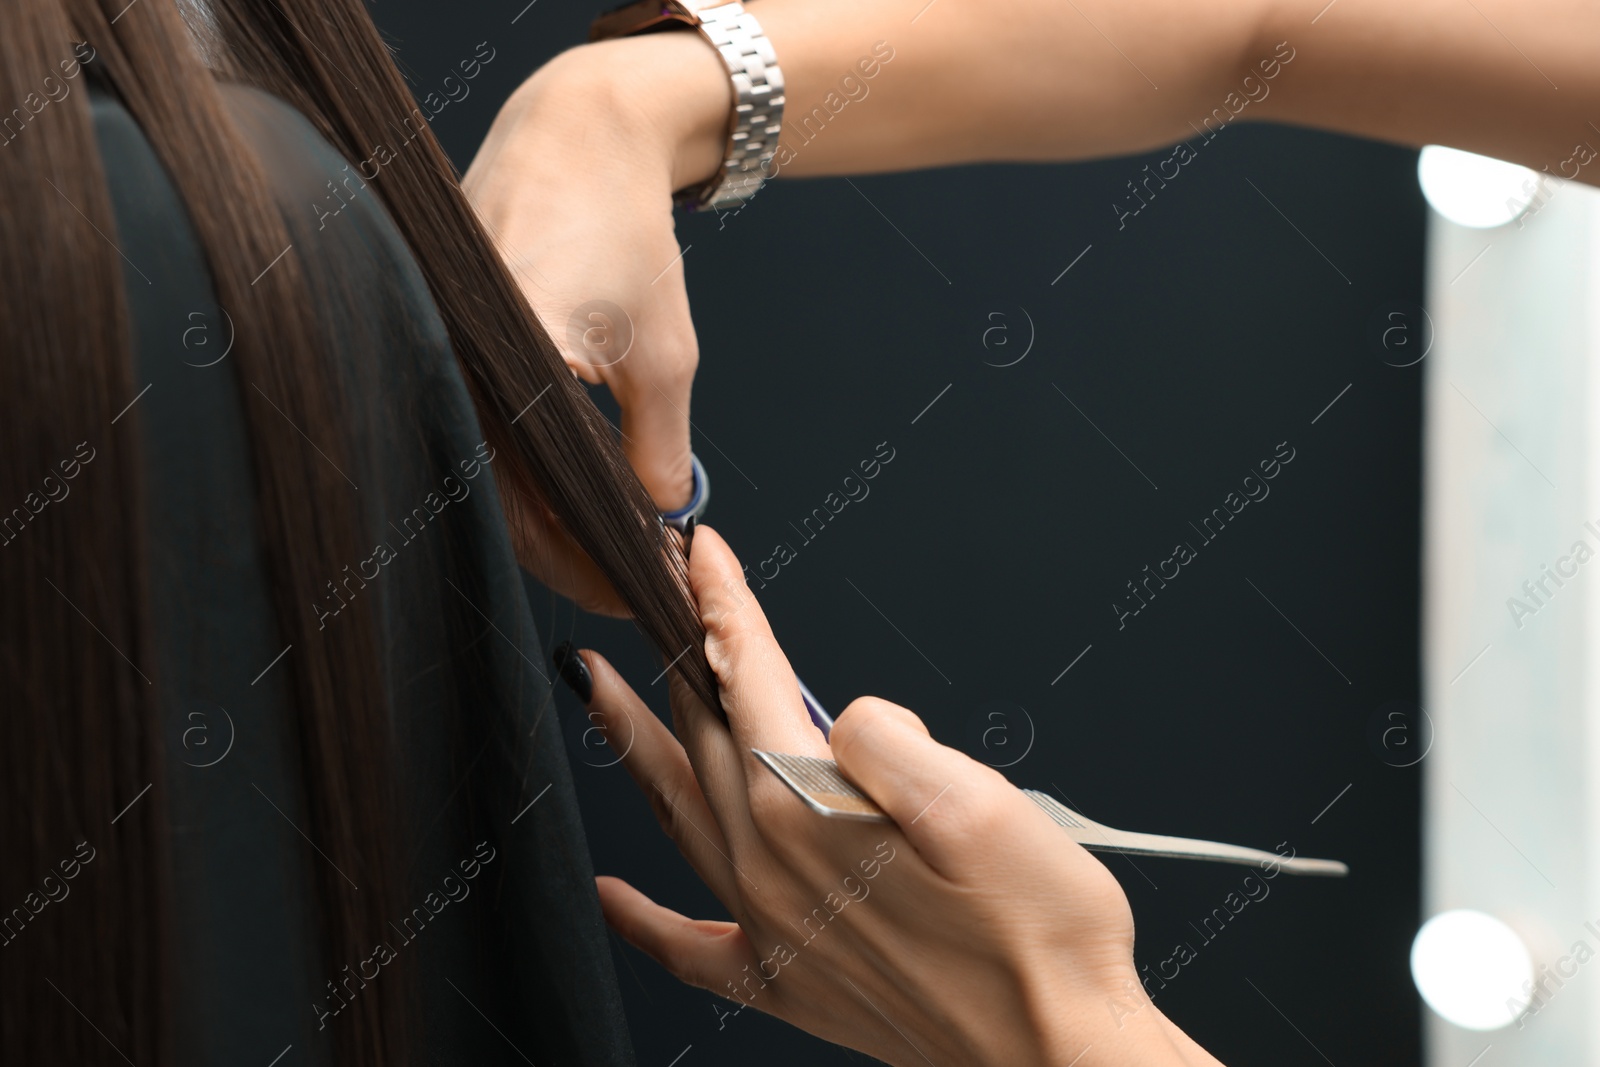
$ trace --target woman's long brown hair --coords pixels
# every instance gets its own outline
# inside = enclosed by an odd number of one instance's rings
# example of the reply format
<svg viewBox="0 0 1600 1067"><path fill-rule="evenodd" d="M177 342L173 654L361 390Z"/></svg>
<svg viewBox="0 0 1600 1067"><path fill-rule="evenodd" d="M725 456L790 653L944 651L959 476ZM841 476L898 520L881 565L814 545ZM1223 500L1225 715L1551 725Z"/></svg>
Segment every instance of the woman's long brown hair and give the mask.
<svg viewBox="0 0 1600 1067"><path fill-rule="evenodd" d="M72 60L84 56L141 127L184 199L221 303L234 316L238 368L250 428L262 537L289 677L313 836L339 869L362 871L363 892L346 892L325 864L318 896L329 959L366 955L401 898L386 765L386 701L370 615L317 633L310 611L323 577L360 554L360 515L336 472L304 447L291 421L338 460L353 453L328 344L305 314L307 285L293 255L256 277L290 240L262 166L223 105L219 78L257 86L290 101L353 163L405 125L421 131L370 180L419 261L477 405L502 493L546 510L606 574L649 639L669 658L703 639L678 554L599 413L573 379L483 233L359 0L212 0L191 27L171 0L9 0L0 7L0 530L0 717L0 924L62 878L70 863L92 863L94 876L72 881L73 903L0 945L0 1061L163 1064L172 1060L170 896L160 724L161 679L140 671L154 659L137 417L118 418L136 398L132 345L114 222L85 91L52 96ZM336 1034L340 1063L393 1066L408 1061L406 981L378 982ZM74 484L72 508L35 505L86 446L96 456ZM676 665L707 705L717 707L715 679L701 654ZM23 534L4 525L22 507ZM548 390L534 414L514 418ZM71 975L70 991L49 977Z"/></svg>

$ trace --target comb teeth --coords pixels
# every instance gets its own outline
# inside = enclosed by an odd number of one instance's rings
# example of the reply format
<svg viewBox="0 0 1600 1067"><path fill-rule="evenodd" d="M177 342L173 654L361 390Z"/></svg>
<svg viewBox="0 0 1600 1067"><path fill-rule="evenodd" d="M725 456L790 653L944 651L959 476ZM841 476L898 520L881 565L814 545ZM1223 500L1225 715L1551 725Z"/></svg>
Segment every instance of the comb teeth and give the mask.
<svg viewBox="0 0 1600 1067"><path fill-rule="evenodd" d="M1071 829L1083 829L1086 825L1072 812L1049 795L1037 790L1026 789L1022 791L1058 825Z"/></svg>
<svg viewBox="0 0 1600 1067"><path fill-rule="evenodd" d="M760 759L812 809L823 815L869 821L889 821L888 815L841 775L834 762L814 757L754 750L754 754Z"/></svg>

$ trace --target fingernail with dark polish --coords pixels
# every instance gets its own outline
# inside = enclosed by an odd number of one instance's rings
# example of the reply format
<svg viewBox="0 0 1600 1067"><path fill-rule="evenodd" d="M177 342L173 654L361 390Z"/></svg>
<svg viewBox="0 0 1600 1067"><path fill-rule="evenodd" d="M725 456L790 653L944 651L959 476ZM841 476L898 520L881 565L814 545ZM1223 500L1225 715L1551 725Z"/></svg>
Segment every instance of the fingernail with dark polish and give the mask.
<svg viewBox="0 0 1600 1067"><path fill-rule="evenodd" d="M592 678L587 667L570 642L562 642L552 650L552 663L562 680L579 698L586 706L593 698L593 685Z"/></svg>
<svg viewBox="0 0 1600 1067"><path fill-rule="evenodd" d="M685 558L689 556L692 546L692 541L696 526L696 516L690 516L686 522L683 531L683 546Z"/></svg>

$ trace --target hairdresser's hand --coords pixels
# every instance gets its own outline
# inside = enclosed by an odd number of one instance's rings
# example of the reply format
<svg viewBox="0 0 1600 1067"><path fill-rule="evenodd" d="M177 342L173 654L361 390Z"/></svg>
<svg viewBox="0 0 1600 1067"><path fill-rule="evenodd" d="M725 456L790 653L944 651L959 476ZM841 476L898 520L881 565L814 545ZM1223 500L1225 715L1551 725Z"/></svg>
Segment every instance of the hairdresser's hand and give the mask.
<svg viewBox="0 0 1600 1067"><path fill-rule="evenodd" d="M744 1005L771 1013L821 1036L894 1064L1096 1065L1215 1063L1158 1013L1135 981L1132 916L1117 880L995 771L935 742L912 712L881 700L863 697L841 714L829 745L809 722L792 672L726 543L702 526L691 553L690 578L707 631L706 654L717 675L731 729L716 719L673 674L676 740L601 656L584 651L594 690L590 705L666 830L737 922L691 919L655 904L638 890L612 877L598 880L606 918L620 934L682 979L726 998L725 1026ZM842 770L894 818L894 825L853 823L817 817L751 754L751 748L836 758Z"/></svg>
<svg viewBox="0 0 1600 1067"><path fill-rule="evenodd" d="M1591 143L1591 105L1600 95L1600 66L1592 62L1600 6L1559 0L1498 4L1492 25L1466 21L1441 34L1442 3L1343 0L1337 17L1318 26L1308 60L1293 60L1307 30L1302 4L1283 0L1198 4L1183 0L1139 0L1103 6L1090 33L1081 19L1062 17L1054 0L932 5L923 0L762 0L759 18L781 61L788 102L778 158L785 175L854 174L983 161L1096 159L1175 144L1197 132L1196 116L1291 122L1407 144L1443 143L1600 184ZM692 33L660 33L575 48L536 72L503 109L464 182L548 329L584 380L607 384L623 408L627 453L660 507L681 506L690 494L688 400L698 354L670 212L670 192L708 179L718 165L726 135L729 84L719 58ZM1104 41L1141 38L1139 67ZM1526 54L1539 56L1538 78L1528 71ZM585 304L608 300L620 313Z"/></svg>
<svg viewBox="0 0 1600 1067"><path fill-rule="evenodd" d="M729 94L718 56L694 35L665 35L677 40L606 42L611 58L602 66L589 61L587 48L567 53L540 70L515 93L498 117L462 183L534 309L573 370L589 384L606 384L622 409L623 446L642 482L663 511L686 505L692 492L689 421L690 391L699 358L672 214L672 191L715 171ZM703 70L708 99L702 110L712 118L699 154L685 151L692 110L680 105L668 113L652 88L660 63L677 72Z"/></svg>

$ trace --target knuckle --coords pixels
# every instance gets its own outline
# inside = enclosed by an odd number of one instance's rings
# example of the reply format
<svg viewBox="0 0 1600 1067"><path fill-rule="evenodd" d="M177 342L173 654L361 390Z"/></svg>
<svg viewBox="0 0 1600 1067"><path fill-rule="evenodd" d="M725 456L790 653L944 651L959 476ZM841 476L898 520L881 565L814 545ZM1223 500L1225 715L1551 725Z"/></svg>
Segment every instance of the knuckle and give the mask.
<svg viewBox="0 0 1600 1067"><path fill-rule="evenodd" d="M677 940L669 939L659 946L661 964L670 974L689 985L702 986L698 969L698 961Z"/></svg>
<svg viewBox="0 0 1600 1067"><path fill-rule="evenodd" d="M657 360L665 375L691 379L699 364L699 351L696 337L691 330L684 334L668 336L664 339L657 352Z"/></svg>
<svg viewBox="0 0 1600 1067"><path fill-rule="evenodd" d="M690 830L686 823L686 818L680 798L683 792L678 784L657 782L653 789L649 790L649 800L652 810L664 832L670 839L681 844Z"/></svg>
<svg viewBox="0 0 1600 1067"><path fill-rule="evenodd" d="M723 619L732 619L744 613L746 609L755 603L755 596L741 573L737 575L726 575L715 590L706 590L702 598L709 606L710 610L706 612L709 623L721 626Z"/></svg>
<svg viewBox="0 0 1600 1067"><path fill-rule="evenodd" d="M872 741L890 720L894 713L895 704L874 696L863 696L851 701L837 718L830 736L830 743L836 754L855 748L864 743L870 745Z"/></svg>
<svg viewBox="0 0 1600 1067"><path fill-rule="evenodd" d="M710 664L719 671L729 658L737 653L738 631L738 607L721 603L701 606L701 622L706 634L705 643L705 653Z"/></svg>
<svg viewBox="0 0 1600 1067"><path fill-rule="evenodd" d="M1008 797L1002 792L989 788L980 788L961 798L959 803L951 805L951 820L959 831L969 834L976 840L986 841L1000 839L1008 827L1015 823L1016 812Z"/></svg>
<svg viewBox="0 0 1600 1067"><path fill-rule="evenodd" d="M762 774L752 778L748 791L747 802L752 823L764 834L774 828L785 825L793 816L796 801L785 785L770 774Z"/></svg>
<svg viewBox="0 0 1600 1067"><path fill-rule="evenodd" d="M752 644L761 636L750 607L753 601L747 598L739 601L719 600L703 608L701 612L702 623L707 633L705 649L708 660L720 677L737 660L753 651Z"/></svg>
<svg viewBox="0 0 1600 1067"><path fill-rule="evenodd" d="M840 718L850 717L861 724L881 722L885 717L893 714L896 708L893 703L882 698L868 695L856 698L847 706Z"/></svg>
<svg viewBox="0 0 1600 1067"><path fill-rule="evenodd" d="M663 830L669 838L677 839L676 827L677 815L662 787L658 786L648 791L648 800L652 811Z"/></svg>

